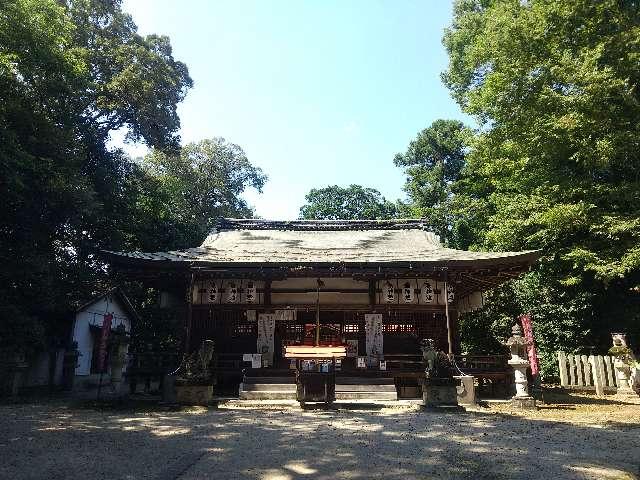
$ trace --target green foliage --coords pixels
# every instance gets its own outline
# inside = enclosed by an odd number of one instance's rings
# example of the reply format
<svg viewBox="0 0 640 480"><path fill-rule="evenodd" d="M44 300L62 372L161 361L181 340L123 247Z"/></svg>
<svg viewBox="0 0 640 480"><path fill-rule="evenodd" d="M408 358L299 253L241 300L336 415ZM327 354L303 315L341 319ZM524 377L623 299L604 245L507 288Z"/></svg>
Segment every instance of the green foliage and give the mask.
<svg viewBox="0 0 640 480"><path fill-rule="evenodd" d="M45 333L42 324L36 318L24 315L20 309L15 306L0 306L0 356L4 359L11 358L13 355L22 356L28 360L34 353L44 350L46 344L45 337Z"/></svg>
<svg viewBox="0 0 640 480"><path fill-rule="evenodd" d="M502 344L511 334L511 328L521 313L527 312L532 315L534 332L542 373L545 378L558 376L556 357L557 350L579 351L588 353L593 345L585 345L585 339L589 337L595 319L591 310L593 299L591 294L575 289L571 291L556 285L541 271L534 271L487 294L485 308L461 316L460 322L462 349L470 353L507 353Z"/></svg>
<svg viewBox="0 0 640 480"><path fill-rule="evenodd" d="M555 254L569 281L592 276L603 282L617 282L638 269L640 236L640 196L636 195L640 187L640 95L637 88L640 81L637 65L640 42L640 17L637 4L611 0L602 2L534 1L523 4L501 1L456 3L454 24L444 37L450 56L450 65L444 79L464 109L486 123L487 127L470 156L465 173L482 193L490 214L482 243L493 248L542 248Z"/></svg>
<svg viewBox="0 0 640 480"><path fill-rule="evenodd" d="M452 185L459 179L461 171L465 163L465 157L472 135L471 131L460 122L453 120L436 120L427 128L421 131L410 143L406 152L395 156L394 162L397 166L405 167L405 172L408 177L404 188L410 201L404 207L405 216L412 217L426 218L432 229L444 242L450 238L453 226L452 205L453 196Z"/></svg>
<svg viewBox="0 0 640 480"><path fill-rule="evenodd" d="M319 189L313 189L305 196L306 204L300 208L300 218L307 219L346 220L367 219L389 219L397 216L397 206L385 199L379 191L353 184L346 188L335 185Z"/></svg>
<svg viewBox="0 0 640 480"><path fill-rule="evenodd" d="M109 279L96 254L99 248L138 247L142 242L135 229L136 222L147 222L137 204L141 190L152 191L154 187L144 180L144 172L129 161L121 152L107 149L108 133L119 128L128 129L131 137L161 148L175 148L178 143L176 106L191 85L186 67L172 58L169 42L163 37L138 35L130 16L122 12L118 0L55 1L51 0L6 0L0 9L0 201L3 206L0 215L0 307L16 309L16 314L42 323L47 335L62 334L59 324L69 319L74 304L108 285ZM31 342L25 335L25 346Z"/></svg>
<svg viewBox="0 0 640 480"><path fill-rule="evenodd" d="M567 0L516 2L496 0L462 0L455 3L453 24L443 37L451 62L442 77L465 112L476 116L482 126L455 187L455 229L466 246L499 250L542 249L545 255L536 273L512 286L517 302L515 306L502 303L500 294L493 297L484 315L494 314L494 320L526 311L533 313L545 371L553 371L553 349L605 344L607 330L614 327L638 337L637 314L640 301L635 289L640 279L640 76L637 66L640 58L640 7L637 3L606 0L599 2L576 2Z"/></svg>
<svg viewBox="0 0 640 480"><path fill-rule="evenodd" d="M219 217L250 217L254 214L241 195L249 186L261 191L267 178L261 170L250 163L240 146L226 142L222 137L185 145L178 154L153 150L144 160L142 165L150 181L157 182L157 190L153 197L145 199L152 203L158 197L166 200L154 217L178 227L165 231L172 232L173 237L164 240L176 248L186 248L201 243Z"/></svg>

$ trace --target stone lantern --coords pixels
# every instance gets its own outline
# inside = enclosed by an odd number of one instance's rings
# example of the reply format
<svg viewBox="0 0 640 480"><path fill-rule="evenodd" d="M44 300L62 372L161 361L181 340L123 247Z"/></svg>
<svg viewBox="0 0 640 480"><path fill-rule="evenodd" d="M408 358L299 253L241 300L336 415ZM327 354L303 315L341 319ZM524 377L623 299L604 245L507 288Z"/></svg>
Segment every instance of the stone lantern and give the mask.
<svg viewBox="0 0 640 480"><path fill-rule="evenodd" d="M112 338L111 349L111 386L114 394L117 396L122 394L122 386L123 372L126 361L126 357L130 340L129 336L126 332L123 324L121 324L116 328Z"/></svg>
<svg viewBox="0 0 640 480"><path fill-rule="evenodd" d="M526 350L528 343L526 339L522 336L522 331L520 326L517 324L512 327L512 336L504 343L510 348L511 357L507 363L514 369L516 392L511 401L513 407L523 409L527 409L536 408L535 399L529 395L528 388L527 370L529 366Z"/></svg>

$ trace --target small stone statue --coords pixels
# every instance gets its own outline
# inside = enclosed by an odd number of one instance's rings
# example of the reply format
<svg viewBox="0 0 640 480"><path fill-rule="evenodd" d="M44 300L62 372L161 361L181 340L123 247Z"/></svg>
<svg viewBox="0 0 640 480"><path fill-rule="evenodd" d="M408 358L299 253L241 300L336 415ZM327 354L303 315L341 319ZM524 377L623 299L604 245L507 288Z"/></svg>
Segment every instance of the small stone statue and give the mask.
<svg viewBox="0 0 640 480"><path fill-rule="evenodd" d="M435 343L433 339L423 339L420 343L424 362L426 363L425 374L425 378L453 378L453 369L449 359L445 353L436 351L435 347Z"/></svg>
<svg viewBox="0 0 640 480"><path fill-rule="evenodd" d="M423 339L420 343L420 347L423 355L423 359L426 365L425 372L425 376L428 378L432 377L435 373L436 369L437 352L434 346L434 339Z"/></svg>
<svg viewBox="0 0 640 480"><path fill-rule="evenodd" d="M186 357L183 361L181 366L177 372L177 379L180 383L196 385L205 385L211 383L211 372L209 367L214 353L214 340L204 340L200 348Z"/></svg>

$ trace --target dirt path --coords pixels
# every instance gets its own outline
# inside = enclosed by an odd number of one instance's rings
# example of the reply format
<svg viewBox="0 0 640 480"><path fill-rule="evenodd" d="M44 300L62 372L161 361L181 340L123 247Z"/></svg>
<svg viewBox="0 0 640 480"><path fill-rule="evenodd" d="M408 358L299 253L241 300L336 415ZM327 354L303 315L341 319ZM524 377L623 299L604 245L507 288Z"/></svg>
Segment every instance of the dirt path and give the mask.
<svg viewBox="0 0 640 480"><path fill-rule="evenodd" d="M205 410L174 412L104 411L70 407L60 403L9 405L0 405L0 478L21 479L91 478L118 479L259 479L264 480L385 478L403 480L431 478L614 479L636 478L640 471L640 405L592 402L587 398L583 403L551 403L538 412L512 415L504 405L460 414L446 414L417 411L383 410L379 411Z"/></svg>

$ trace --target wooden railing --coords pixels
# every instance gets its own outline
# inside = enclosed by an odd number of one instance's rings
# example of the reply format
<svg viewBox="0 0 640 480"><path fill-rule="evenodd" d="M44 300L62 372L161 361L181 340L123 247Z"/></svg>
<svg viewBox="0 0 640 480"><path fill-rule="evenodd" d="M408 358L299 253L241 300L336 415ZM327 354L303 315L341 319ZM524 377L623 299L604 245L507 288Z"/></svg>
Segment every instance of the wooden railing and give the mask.
<svg viewBox="0 0 640 480"><path fill-rule="evenodd" d="M463 374L475 376L478 388L478 395L485 397L507 397L511 395L513 380L513 370L507 363L509 355L459 355L455 357L457 367Z"/></svg>
<svg viewBox="0 0 640 480"><path fill-rule="evenodd" d="M572 388L584 390L595 390L598 395L604 395L604 391L611 391L615 392L617 389L617 380L613 365L615 359L611 356L577 355L567 354L559 350L558 358L561 386L565 388Z"/></svg>

